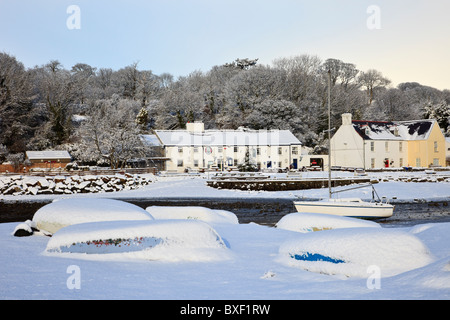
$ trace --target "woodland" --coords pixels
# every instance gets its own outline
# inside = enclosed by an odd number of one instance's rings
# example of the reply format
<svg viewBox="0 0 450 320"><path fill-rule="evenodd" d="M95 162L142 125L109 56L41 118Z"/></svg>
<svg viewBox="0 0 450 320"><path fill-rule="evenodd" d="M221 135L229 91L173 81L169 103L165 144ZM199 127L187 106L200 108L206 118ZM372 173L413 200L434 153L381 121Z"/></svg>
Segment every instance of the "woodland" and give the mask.
<svg viewBox="0 0 450 320"><path fill-rule="evenodd" d="M55 59L43 65L27 68L12 55L0 52L0 163L7 161L14 163L23 162L26 150L68 150L77 163L115 167L123 166L132 159L148 156L149 150L140 137L157 129L184 129L187 122L202 121L207 129L236 129L240 127L255 129L287 129L316 154L326 154L326 131L328 124L328 84L330 75L331 107L331 127L339 128L342 113L351 112L354 119L383 121L429 119L436 119L446 136L450 136L450 90L440 90L415 82L402 83L394 87L388 77L376 70L358 70L355 64L335 59L322 60L317 56L308 54L276 59L269 65L261 65L257 59L240 59L215 66L207 71L194 71L187 75L176 78L169 73L155 74L150 70L140 70L138 61L117 70L98 68L80 62L68 69Z"/></svg>

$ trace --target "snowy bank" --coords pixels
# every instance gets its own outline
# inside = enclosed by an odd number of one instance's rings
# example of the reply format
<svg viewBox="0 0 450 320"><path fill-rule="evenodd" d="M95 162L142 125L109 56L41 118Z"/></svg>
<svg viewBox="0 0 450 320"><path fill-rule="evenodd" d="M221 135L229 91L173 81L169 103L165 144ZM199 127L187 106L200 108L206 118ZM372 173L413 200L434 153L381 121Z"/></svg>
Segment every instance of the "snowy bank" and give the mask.
<svg viewBox="0 0 450 320"><path fill-rule="evenodd" d="M427 247L413 234L398 230L371 228L348 228L309 233L303 234L282 244L279 250L281 260L288 265L319 273L344 275L348 277L367 277L369 267L374 266L380 269L383 276L391 276L425 266L434 261Z"/></svg>
<svg viewBox="0 0 450 320"><path fill-rule="evenodd" d="M294 260L288 257L282 262L279 258L279 249L282 244L290 240L311 235L325 234L345 229L323 231L305 234L254 224L221 224L214 227L226 244L228 249L209 249L216 254L231 255L231 259L216 261L180 261L175 263L155 260L129 259L125 261L118 259L110 259L108 254L85 254L61 253L43 254L51 238L38 235L18 238L10 234L18 223L2 223L0 227L0 241L3 245L0 255L0 300L27 299L51 300L72 299L94 300L99 299L190 300L265 300L366 299L370 300L385 299L411 299L415 300L432 299L450 299L450 223L427 224L409 228L395 229L415 235L429 250L436 260L426 266L388 277L381 268L380 287L372 289L367 287L367 278L374 274L366 274L366 278L336 276L311 272L284 262ZM79 275L80 289L70 289L65 283ZM72 266L78 266L80 273L70 271ZM373 229L365 228L365 232Z"/></svg>
<svg viewBox="0 0 450 320"><path fill-rule="evenodd" d="M226 245L214 229L204 222L191 220L158 220L142 220L140 221L113 221L86 223L71 225L61 229L52 236L46 247L46 253L50 255L58 255L82 258L101 259L139 259L173 261L187 260L192 261L210 261L228 258Z"/></svg>
<svg viewBox="0 0 450 320"><path fill-rule="evenodd" d="M376 228L381 228L381 226L375 222L348 217L344 217L325 214L309 213L292 213L284 216L276 225L277 228L293 231L304 233L316 231L345 228L359 228L363 227Z"/></svg>
<svg viewBox="0 0 450 320"><path fill-rule="evenodd" d="M42 207L34 214L33 221L38 229L53 233L66 226L82 223L103 221L126 220L153 220L153 218L148 212L141 208L132 204L117 200L94 198L72 198L56 200L49 204Z"/></svg>
<svg viewBox="0 0 450 320"><path fill-rule="evenodd" d="M167 206L169 207L161 206L151 206L146 208L146 211L150 213L155 219L190 219L201 220L210 223L226 223L237 224L238 220L237 216L233 213L229 211L223 210L218 210L210 209L205 207L189 206Z"/></svg>

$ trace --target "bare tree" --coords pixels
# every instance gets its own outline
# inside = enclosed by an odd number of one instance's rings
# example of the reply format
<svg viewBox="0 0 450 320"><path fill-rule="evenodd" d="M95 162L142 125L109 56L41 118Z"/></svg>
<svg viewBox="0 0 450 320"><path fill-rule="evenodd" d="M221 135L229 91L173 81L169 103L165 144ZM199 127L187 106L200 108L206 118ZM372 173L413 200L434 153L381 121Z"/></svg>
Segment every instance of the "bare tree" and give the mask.
<svg viewBox="0 0 450 320"><path fill-rule="evenodd" d="M365 72L361 72L359 76L358 75L358 80L359 84L365 87L369 100L369 105L371 105L373 101L374 97L374 92L377 88L384 87L388 86L391 82L391 81L383 76L382 73L376 70L372 69L369 70Z"/></svg>

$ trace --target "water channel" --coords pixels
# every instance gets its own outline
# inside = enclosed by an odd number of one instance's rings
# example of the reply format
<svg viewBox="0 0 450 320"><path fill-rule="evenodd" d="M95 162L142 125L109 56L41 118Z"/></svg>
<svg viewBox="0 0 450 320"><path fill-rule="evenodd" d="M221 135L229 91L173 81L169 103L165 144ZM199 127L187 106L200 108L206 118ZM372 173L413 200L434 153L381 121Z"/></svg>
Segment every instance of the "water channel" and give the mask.
<svg viewBox="0 0 450 320"><path fill-rule="evenodd" d="M145 209L147 206L201 206L216 209L227 210L236 214L240 223L248 223L252 222L264 225L273 226L285 215L296 211L293 204L294 199L278 199L268 198L264 199L244 198L174 198L124 199L119 199L134 204ZM445 200L437 201L418 201L409 202L399 202L395 203L394 215L388 219L377 220L385 227L404 227L427 223L446 222L450 222L450 208L449 201ZM13 222L22 222L33 217L34 213L43 206L51 202L50 200L44 201L0 201L0 223Z"/></svg>

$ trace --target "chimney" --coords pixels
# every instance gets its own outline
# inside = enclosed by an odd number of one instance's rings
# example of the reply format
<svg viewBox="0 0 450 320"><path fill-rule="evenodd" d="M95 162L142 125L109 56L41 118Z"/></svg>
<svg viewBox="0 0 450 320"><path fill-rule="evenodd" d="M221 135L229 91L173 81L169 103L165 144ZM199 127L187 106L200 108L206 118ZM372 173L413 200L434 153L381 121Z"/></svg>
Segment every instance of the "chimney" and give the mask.
<svg viewBox="0 0 450 320"><path fill-rule="evenodd" d="M202 122L196 122L198 121L191 123L190 122L186 123L186 129L187 131L192 133L199 132L203 132L204 130L204 123Z"/></svg>
<svg viewBox="0 0 450 320"><path fill-rule="evenodd" d="M350 113L346 113L342 114L342 125L352 125L352 114Z"/></svg>

